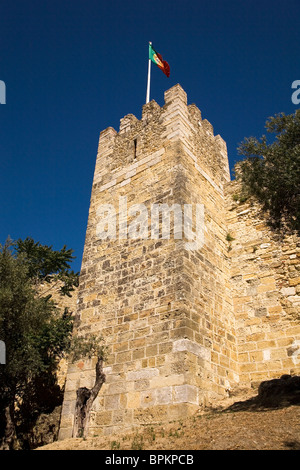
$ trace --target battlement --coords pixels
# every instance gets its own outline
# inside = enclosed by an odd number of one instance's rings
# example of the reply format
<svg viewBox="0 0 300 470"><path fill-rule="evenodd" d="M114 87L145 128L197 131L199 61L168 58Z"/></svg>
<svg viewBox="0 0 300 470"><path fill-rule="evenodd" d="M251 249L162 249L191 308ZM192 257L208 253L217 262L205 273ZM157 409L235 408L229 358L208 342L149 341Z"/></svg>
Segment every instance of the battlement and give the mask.
<svg viewBox="0 0 300 470"><path fill-rule="evenodd" d="M187 95L179 84L164 92L165 104L161 107L153 100L143 106L141 121L132 114L128 114L120 120L119 132L110 127L100 133L98 156L102 158L96 168L95 172L98 176L93 183L98 183L106 168L105 184L107 184L107 175L111 174L112 180L114 176L111 172L115 172L119 169L137 162L159 148L163 139L165 148L170 142L180 142L187 154L187 158L192 158L197 169L202 169L202 173L212 180L218 187L230 180L226 143L219 135L214 136L213 126L206 119L202 120L200 111L195 104L187 105ZM101 165L102 173L98 170Z"/></svg>

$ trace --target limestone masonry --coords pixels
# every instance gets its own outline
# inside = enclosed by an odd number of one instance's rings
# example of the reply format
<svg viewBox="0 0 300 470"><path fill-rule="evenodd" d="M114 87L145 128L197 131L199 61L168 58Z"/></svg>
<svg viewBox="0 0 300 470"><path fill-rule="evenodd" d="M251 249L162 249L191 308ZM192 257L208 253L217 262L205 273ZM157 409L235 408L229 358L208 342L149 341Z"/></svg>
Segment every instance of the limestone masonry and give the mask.
<svg viewBox="0 0 300 470"><path fill-rule="evenodd" d="M104 336L110 352L105 365L106 381L93 405L88 435L108 434L143 424L167 421L184 417L233 393L238 389L256 387L260 381L286 374L300 374L300 257L299 239L292 235L277 239L267 226L264 218L255 202L247 201L242 204L236 201L237 183L230 181L226 144L220 136L214 136L212 125L201 117L201 111L193 104L187 105L187 95L179 84L165 92L165 104L161 108L154 100L144 106L141 120L130 114L121 119L119 133L110 127L101 132L92 191L80 281L77 308L79 334L98 333ZM151 238L151 208L153 204L169 206L202 205L204 212L202 227L203 244L195 249L189 249L186 232L180 238L174 229L175 223L171 216L171 237ZM69 364L61 419L60 440L72 436L76 395L76 390L83 386L91 387L94 382L95 360ZM128 208L146 207L149 219L140 219L140 231L145 237L129 237L126 231L136 216L133 209L124 215L125 201ZM106 224L115 224L114 237L102 239L99 227L103 207L115 208ZM196 237L194 226L191 233Z"/></svg>

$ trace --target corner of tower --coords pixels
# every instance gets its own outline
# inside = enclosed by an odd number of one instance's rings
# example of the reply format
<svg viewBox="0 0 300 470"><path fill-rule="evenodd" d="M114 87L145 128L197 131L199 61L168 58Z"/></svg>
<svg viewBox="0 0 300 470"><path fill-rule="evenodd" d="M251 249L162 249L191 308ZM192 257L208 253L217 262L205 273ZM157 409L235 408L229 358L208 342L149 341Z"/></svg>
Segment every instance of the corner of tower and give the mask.
<svg viewBox="0 0 300 470"><path fill-rule="evenodd" d="M179 83L169 89L165 91L164 96L165 105L168 105L175 101L177 102L181 101L183 104L187 105L187 94Z"/></svg>
<svg viewBox="0 0 300 470"><path fill-rule="evenodd" d="M115 139L116 134L117 136L117 131L112 127L107 127L107 128L101 131L100 133L98 149L98 154L100 153L104 153L108 151L113 147Z"/></svg>

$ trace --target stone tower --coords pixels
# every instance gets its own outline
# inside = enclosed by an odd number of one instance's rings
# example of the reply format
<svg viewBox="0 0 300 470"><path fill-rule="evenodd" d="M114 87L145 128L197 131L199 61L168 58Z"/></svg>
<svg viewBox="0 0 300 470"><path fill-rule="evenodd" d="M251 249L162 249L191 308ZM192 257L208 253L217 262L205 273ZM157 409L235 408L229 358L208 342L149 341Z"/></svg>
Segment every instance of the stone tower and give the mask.
<svg viewBox="0 0 300 470"><path fill-rule="evenodd" d="M98 333L103 335L110 352L105 365L106 381L93 405L89 427L89 434L108 434L144 423L160 422L184 417L196 411L199 407L222 397L239 382L239 353L244 353L247 340L242 336L243 350L239 345L231 283L232 276L230 255L228 249L228 214L224 190L230 183L230 178L226 145L222 138L214 135L212 125L206 120L202 120L200 111L194 104L188 105L185 91L178 84L165 92L165 104L161 108L154 100L144 106L141 120L130 114L121 119L119 133L110 127L101 132L92 191L80 281L77 314L80 319L78 334ZM69 365L61 423L60 439L72 436L77 387L92 387L95 372L93 360Z"/></svg>

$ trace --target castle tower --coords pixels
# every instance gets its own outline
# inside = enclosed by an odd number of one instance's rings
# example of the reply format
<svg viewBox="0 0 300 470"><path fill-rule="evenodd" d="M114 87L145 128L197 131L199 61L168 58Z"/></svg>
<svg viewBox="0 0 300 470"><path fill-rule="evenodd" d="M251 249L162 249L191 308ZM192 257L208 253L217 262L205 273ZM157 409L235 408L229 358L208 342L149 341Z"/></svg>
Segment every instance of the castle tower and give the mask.
<svg viewBox="0 0 300 470"><path fill-rule="evenodd" d="M202 120L200 110L193 104L187 106L187 95L179 84L165 92L165 104L161 108L154 100L144 106L141 120L130 114L121 119L119 133L110 127L101 132L92 191L80 281L77 315L80 319L79 334L98 333L103 335L110 352L105 365L106 381L93 405L89 427L89 434L107 434L149 422L160 422L185 417L217 397L223 397L238 380L238 376L233 311L229 289L230 277L224 195L223 187L230 179L226 145L220 136L214 136L212 125L206 120ZM60 438L71 437L72 433L77 388L84 386L90 387L94 380L94 361L69 365L61 423Z"/></svg>

